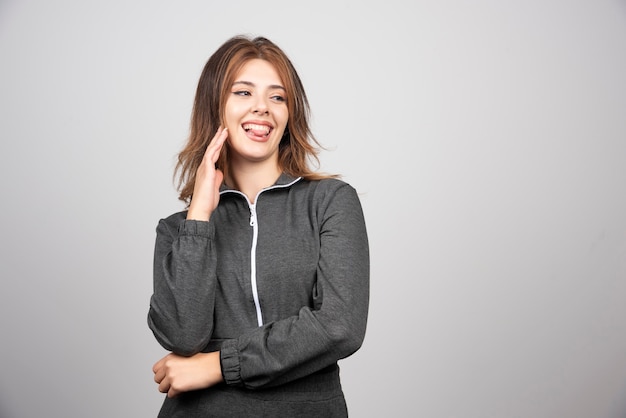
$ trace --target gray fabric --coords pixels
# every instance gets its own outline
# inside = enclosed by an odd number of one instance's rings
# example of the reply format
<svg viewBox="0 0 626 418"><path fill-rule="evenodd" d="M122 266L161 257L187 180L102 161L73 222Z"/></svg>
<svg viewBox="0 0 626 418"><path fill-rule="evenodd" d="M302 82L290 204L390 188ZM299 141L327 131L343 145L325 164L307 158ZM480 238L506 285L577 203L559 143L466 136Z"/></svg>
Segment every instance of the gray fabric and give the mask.
<svg viewBox="0 0 626 418"><path fill-rule="evenodd" d="M165 349L183 355L220 350L225 387L240 388L235 392L212 388L204 391L214 398L218 392L242 394L254 392L258 398L271 387L289 395L290 382L301 385L302 391L312 393L300 401L311 399L320 401L319 393L324 393L324 379L332 388L325 392L342 394L337 373L327 373L329 367L335 370L337 361L354 353L362 344L366 328L369 293L369 249L362 209L355 189L341 180L304 181L282 175L274 186L262 192L255 202L258 228L258 240L256 249L257 285L264 325L258 327L250 277L250 261L253 229L250 225L250 209L247 199L236 191L222 189L219 205L208 222L185 220L186 212L180 212L160 221L157 228L154 264L154 292L151 298L148 323L156 338Z"/></svg>

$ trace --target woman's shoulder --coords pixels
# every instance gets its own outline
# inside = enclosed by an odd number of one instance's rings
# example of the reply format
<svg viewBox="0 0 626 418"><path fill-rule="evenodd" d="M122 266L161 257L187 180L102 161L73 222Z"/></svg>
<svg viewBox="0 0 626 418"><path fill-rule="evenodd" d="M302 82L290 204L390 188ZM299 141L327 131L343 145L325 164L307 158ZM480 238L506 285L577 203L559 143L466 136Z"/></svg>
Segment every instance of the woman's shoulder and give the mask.
<svg viewBox="0 0 626 418"><path fill-rule="evenodd" d="M170 230L177 230L182 221L186 219L187 214L187 210L177 212L173 213L159 220L159 227L164 227Z"/></svg>
<svg viewBox="0 0 626 418"><path fill-rule="evenodd" d="M319 192L330 193L334 193L339 191L348 192L354 191L354 188L347 182L337 177L330 177L316 180L304 181Z"/></svg>
<svg viewBox="0 0 626 418"><path fill-rule="evenodd" d="M187 214L187 210L183 210L171 214L162 219L163 221L170 222L179 222L182 220L186 219Z"/></svg>
<svg viewBox="0 0 626 418"><path fill-rule="evenodd" d="M350 205L354 204L354 200L358 200L358 194L355 188L346 181L339 178L322 178L324 179L310 180L305 180L302 185L310 201L314 204L328 205L335 204L340 204L340 202L352 202L348 204Z"/></svg>

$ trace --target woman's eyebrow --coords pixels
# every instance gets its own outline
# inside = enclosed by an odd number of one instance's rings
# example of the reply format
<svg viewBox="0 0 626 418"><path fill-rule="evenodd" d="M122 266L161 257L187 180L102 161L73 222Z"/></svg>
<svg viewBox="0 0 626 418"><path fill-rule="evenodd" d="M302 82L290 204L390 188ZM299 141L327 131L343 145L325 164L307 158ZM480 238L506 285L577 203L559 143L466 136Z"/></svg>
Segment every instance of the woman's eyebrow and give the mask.
<svg viewBox="0 0 626 418"><path fill-rule="evenodd" d="M252 87L256 87L257 86L253 83L249 81L241 80L233 82L233 85L241 84ZM281 85L274 84L267 86L271 89L280 89L286 91L286 89Z"/></svg>

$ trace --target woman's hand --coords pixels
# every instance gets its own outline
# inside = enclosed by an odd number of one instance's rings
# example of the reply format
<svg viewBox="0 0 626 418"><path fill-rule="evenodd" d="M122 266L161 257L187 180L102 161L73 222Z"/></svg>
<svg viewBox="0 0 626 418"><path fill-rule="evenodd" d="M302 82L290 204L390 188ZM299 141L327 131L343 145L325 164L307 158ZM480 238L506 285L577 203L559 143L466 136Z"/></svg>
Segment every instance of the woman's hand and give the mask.
<svg viewBox="0 0 626 418"><path fill-rule="evenodd" d="M223 381L220 363L220 352L212 352L210 353L198 353L190 357L186 357L170 353L157 362L153 367L154 377L155 382L159 384L158 390L163 393L167 393L168 398L174 397L183 392L208 388Z"/></svg>
<svg viewBox="0 0 626 418"><path fill-rule="evenodd" d="M194 189L187 216L187 219L195 220L208 221L212 212L217 206L219 202L219 188L223 180L223 172L215 168L215 164L219 157L223 145L228 135L227 129L220 127L206 149L203 159L197 170L196 175Z"/></svg>

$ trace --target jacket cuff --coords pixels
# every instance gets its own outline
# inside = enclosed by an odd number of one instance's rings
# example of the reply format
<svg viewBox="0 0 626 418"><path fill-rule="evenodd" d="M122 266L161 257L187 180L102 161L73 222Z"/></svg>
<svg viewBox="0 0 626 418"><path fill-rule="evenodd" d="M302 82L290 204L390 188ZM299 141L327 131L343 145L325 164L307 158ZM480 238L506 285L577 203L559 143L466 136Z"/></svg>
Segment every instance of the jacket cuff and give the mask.
<svg viewBox="0 0 626 418"><path fill-rule="evenodd" d="M236 339L231 339L223 342L220 352L220 360L223 378L225 383L232 386L243 386L240 370L239 353L237 346L238 342Z"/></svg>
<svg viewBox="0 0 626 418"><path fill-rule="evenodd" d="M202 236L212 238L214 228L212 228L212 223L206 221L188 220L184 220L180 223L178 232L180 236L181 235Z"/></svg>

